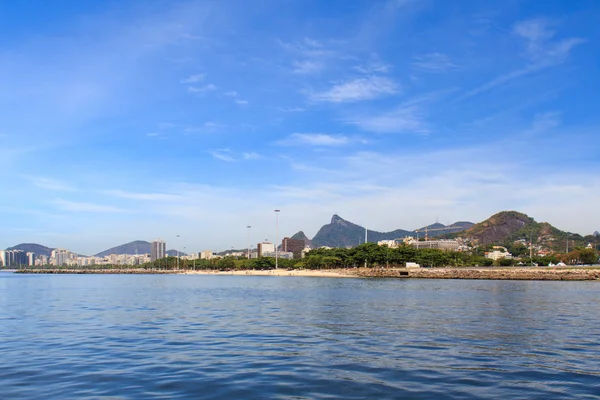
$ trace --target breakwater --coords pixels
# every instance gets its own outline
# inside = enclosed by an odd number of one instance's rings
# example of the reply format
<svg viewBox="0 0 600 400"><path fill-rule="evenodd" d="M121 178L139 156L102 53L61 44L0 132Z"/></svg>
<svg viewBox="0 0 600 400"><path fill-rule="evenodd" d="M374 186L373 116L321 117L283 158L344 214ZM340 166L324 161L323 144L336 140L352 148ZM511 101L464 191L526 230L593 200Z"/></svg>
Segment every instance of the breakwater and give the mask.
<svg viewBox="0 0 600 400"><path fill-rule="evenodd" d="M427 279L476 279L499 280L526 280L577 281L600 280L600 268L556 268L540 267L536 268L508 267L500 268L496 267L426 268L376 268L367 268L331 269L315 270L245 270L241 271L233 270L221 271L217 270L195 271L130 268L90 269L68 269L64 268L50 269L21 269L14 272L18 273L29 274L181 274L234 275L294 276L337 277Z"/></svg>
<svg viewBox="0 0 600 400"><path fill-rule="evenodd" d="M588 268L523 268L507 267L505 268L422 268L408 269L402 268L392 269L370 268L361 268L350 270L347 272L358 277L381 278L406 278L429 279L476 279L499 280L562 280L575 281L600 280L600 269Z"/></svg>
<svg viewBox="0 0 600 400"><path fill-rule="evenodd" d="M15 271L15 273L30 274L177 274L182 273L185 271L177 270L165 270L153 269L131 268L124 268L120 269L116 268L108 269L75 269L57 268L55 269L20 269Z"/></svg>

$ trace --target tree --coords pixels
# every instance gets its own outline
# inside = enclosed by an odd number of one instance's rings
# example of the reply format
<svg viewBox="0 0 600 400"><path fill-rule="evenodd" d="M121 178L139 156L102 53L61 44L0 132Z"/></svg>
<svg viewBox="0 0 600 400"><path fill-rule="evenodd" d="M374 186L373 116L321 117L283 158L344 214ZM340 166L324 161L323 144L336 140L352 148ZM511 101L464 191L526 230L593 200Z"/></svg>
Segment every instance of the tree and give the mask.
<svg viewBox="0 0 600 400"><path fill-rule="evenodd" d="M582 249L584 250L580 250L579 259L580 260L582 264L594 264L598 262L598 254L592 249Z"/></svg>

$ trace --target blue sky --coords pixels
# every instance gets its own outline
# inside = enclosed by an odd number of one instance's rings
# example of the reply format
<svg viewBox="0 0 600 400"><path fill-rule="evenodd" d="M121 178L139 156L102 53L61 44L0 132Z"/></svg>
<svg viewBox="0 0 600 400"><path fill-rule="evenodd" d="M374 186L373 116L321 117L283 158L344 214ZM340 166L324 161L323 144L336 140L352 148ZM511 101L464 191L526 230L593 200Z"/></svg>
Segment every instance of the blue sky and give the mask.
<svg viewBox="0 0 600 400"><path fill-rule="evenodd" d="M25 241L91 254L131 240L163 238L171 246L192 251L246 247L249 224L251 241L275 240L275 209L280 209L280 237L304 230L310 238L334 213L374 230L413 229L434 222L481 221L497 211L515 209L566 230L587 234L600 229L599 126L599 9L597 1L516 1L358 0L148 1L48 1L42 10L36 0L0 3L0 172L3 184L0 200L0 248Z"/></svg>

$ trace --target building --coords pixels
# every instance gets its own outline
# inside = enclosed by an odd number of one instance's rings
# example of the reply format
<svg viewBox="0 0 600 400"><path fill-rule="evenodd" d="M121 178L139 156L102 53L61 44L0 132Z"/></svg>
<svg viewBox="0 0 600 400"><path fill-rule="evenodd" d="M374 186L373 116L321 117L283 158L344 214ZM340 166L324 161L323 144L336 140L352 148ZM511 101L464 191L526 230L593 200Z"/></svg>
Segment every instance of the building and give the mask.
<svg viewBox="0 0 600 400"><path fill-rule="evenodd" d="M506 248L501 246L493 246L493 251L485 253L485 257L489 259L491 259L495 261L504 258L508 259L512 259L513 258L512 254L508 252Z"/></svg>
<svg viewBox="0 0 600 400"><path fill-rule="evenodd" d="M28 261L27 256L25 252L21 250L2 250L0 253L0 262L3 268L13 267L17 267L24 266L28 265Z"/></svg>
<svg viewBox="0 0 600 400"><path fill-rule="evenodd" d="M257 249L258 257L261 257L266 256L262 253L275 253L275 246L273 243L267 242L257 243Z"/></svg>
<svg viewBox="0 0 600 400"><path fill-rule="evenodd" d="M399 243L398 240L381 240L376 243L380 246L386 245L389 248L397 248Z"/></svg>
<svg viewBox="0 0 600 400"><path fill-rule="evenodd" d="M270 257L275 258L277 254L278 259L292 259L294 258L294 254L290 252L284 252L280 251L276 254L275 252L266 252L266 251L262 253L262 257Z"/></svg>
<svg viewBox="0 0 600 400"><path fill-rule="evenodd" d="M27 252L26 254L28 262L28 266L34 266L35 264L35 254L32 252Z"/></svg>
<svg viewBox="0 0 600 400"><path fill-rule="evenodd" d="M200 259L206 259L208 260L214 257L213 251L211 250L205 250L201 252L200 253Z"/></svg>
<svg viewBox="0 0 600 400"><path fill-rule="evenodd" d="M51 264L57 266L65 266L69 264L70 256L70 252L66 249L54 249L51 254L50 261Z"/></svg>
<svg viewBox="0 0 600 400"><path fill-rule="evenodd" d="M302 252L306 246L305 240L296 239L292 239L286 236L282 241L282 246L281 248L282 252L290 252L293 254L293 258L301 258Z"/></svg>
<svg viewBox="0 0 600 400"><path fill-rule="evenodd" d="M165 258L166 254L166 244L163 240L157 239L151 243L151 253L150 258L152 262L153 262L159 259Z"/></svg>
<svg viewBox="0 0 600 400"><path fill-rule="evenodd" d="M418 249L436 249L446 251L459 251L462 247L460 242L456 240L425 240L423 241L415 240L412 238L406 238L405 243Z"/></svg>

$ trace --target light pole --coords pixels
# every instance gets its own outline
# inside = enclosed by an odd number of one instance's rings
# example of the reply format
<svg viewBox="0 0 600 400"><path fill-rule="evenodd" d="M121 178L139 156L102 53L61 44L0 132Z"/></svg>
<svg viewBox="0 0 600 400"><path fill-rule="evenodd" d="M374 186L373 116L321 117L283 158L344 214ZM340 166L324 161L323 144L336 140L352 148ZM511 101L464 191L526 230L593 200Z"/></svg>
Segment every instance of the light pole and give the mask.
<svg viewBox="0 0 600 400"><path fill-rule="evenodd" d="M277 209L273 211L276 213L276 230L275 257L275 269L278 269L278 222L279 218L278 218L280 211L281 210Z"/></svg>
<svg viewBox="0 0 600 400"><path fill-rule="evenodd" d="M177 264L177 270L179 270L179 249L178 251L179 245L179 241L180 235L176 235L177 239L176 249L177 257L177 261L176 266Z"/></svg>
<svg viewBox="0 0 600 400"><path fill-rule="evenodd" d="M250 249L251 245L250 240L250 230L251 226L247 226L247 241L248 245L247 254L247 258L250 259Z"/></svg>

